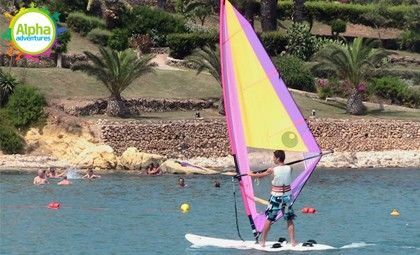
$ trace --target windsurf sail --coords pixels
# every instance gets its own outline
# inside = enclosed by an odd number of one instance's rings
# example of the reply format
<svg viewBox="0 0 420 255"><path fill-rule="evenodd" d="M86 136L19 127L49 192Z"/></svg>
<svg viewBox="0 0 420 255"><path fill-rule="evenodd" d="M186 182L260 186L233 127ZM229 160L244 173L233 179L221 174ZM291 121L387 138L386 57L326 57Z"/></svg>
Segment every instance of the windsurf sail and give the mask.
<svg viewBox="0 0 420 255"><path fill-rule="evenodd" d="M220 38L221 72L227 123L232 155L234 155L238 174L246 174L249 170L254 171L265 169L273 165L272 159L274 150L284 150L286 154L286 162L302 160L299 164L293 165L293 173L292 194L294 200L298 197L303 187L315 168L320 158L320 149L307 125L305 120L280 76L250 24L232 5L228 0L221 0L220 11ZM262 230L265 219L264 206L258 206L262 199L266 199L269 194L269 183L256 185L249 176L242 176L239 181L244 207L255 236Z"/></svg>

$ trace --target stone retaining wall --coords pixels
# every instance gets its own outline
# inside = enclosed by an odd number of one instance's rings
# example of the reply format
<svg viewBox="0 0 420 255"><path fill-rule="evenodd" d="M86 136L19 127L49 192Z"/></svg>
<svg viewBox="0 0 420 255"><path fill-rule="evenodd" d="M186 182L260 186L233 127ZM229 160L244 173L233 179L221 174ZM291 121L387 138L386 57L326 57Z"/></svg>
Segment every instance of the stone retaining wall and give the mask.
<svg viewBox="0 0 420 255"><path fill-rule="evenodd" d="M161 122L151 122L147 123L138 121L120 122L99 121L97 124L101 131L101 140L115 149L117 153L121 153L129 147L133 146L144 152L161 154L169 157L180 158L184 157L188 158L201 156L210 157L217 157L229 155L229 143L227 138L226 127L224 119L214 119L212 120L185 120ZM389 120L346 120L312 119L308 121L318 142L323 150L329 150L353 152L364 151L407 150L420 150L420 122L409 122Z"/></svg>
<svg viewBox="0 0 420 255"><path fill-rule="evenodd" d="M180 111L199 111L204 109L215 108L217 107L212 100L190 99L161 99L141 98L136 99L128 99L124 101L131 115L140 115L145 112L157 112ZM93 101L80 101L76 103L72 99L67 103L64 99L58 102L53 102L53 104L66 113L74 116L84 116L100 114L104 114L108 104L107 100L101 99Z"/></svg>

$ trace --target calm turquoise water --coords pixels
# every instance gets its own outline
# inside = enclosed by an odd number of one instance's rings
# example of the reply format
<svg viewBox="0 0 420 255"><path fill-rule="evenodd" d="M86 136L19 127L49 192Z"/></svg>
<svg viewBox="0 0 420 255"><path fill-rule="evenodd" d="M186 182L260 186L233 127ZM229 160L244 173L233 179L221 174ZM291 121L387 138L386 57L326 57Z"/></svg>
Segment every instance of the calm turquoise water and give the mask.
<svg viewBox="0 0 420 255"><path fill-rule="evenodd" d="M74 180L74 185L67 187L55 185L56 181L42 187L36 187L31 184L33 175L1 173L0 178L0 254L192 254L268 254L251 250L231 250L211 248L192 248L184 238L185 232L224 238L237 239L235 224L231 178L218 176L208 177L201 176L186 177L187 187L183 189L176 186L178 176L149 177L129 175L107 175L96 181ZM296 222L297 239L301 241L311 239L337 247L352 244L355 248L310 253L313 254L420 254L420 169L382 170L316 170L295 206L297 211L304 206L315 206L319 213L312 215L304 215L299 212ZM271 237L276 239L280 236L286 236L285 224L281 221L272 227ZM241 213L240 222L242 235L248 239L252 239L247 220ZM62 209L50 210L45 207L50 201L61 201ZM184 215L178 209L183 202L191 203L192 210ZM389 214L393 207L400 209L401 217L393 218ZM212 186L214 179L220 180L222 185L219 189ZM241 203L238 209L243 212ZM296 252L283 254L300 254Z"/></svg>

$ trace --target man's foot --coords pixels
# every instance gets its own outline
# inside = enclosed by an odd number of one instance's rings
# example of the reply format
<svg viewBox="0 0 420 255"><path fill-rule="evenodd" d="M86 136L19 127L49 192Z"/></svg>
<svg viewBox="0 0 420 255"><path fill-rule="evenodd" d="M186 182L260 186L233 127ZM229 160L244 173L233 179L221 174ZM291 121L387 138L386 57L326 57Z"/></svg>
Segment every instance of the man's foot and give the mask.
<svg viewBox="0 0 420 255"><path fill-rule="evenodd" d="M264 248L265 247L265 243L261 242L260 241L260 246Z"/></svg>
<svg viewBox="0 0 420 255"><path fill-rule="evenodd" d="M296 240L291 240L291 242L290 242L293 248L294 247L298 244L296 241Z"/></svg>

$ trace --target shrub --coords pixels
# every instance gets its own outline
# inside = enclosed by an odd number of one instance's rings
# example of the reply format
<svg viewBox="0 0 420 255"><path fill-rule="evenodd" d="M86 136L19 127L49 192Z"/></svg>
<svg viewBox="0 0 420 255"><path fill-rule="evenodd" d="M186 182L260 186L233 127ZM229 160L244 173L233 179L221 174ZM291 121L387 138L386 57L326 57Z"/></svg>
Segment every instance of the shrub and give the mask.
<svg viewBox="0 0 420 255"><path fill-rule="evenodd" d="M95 17L87 16L86 14L79 12L75 12L68 15L67 19L67 23L68 27L74 31L79 33L82 35L87 35L92 29L97 28L105 28L105 23L102 19Z"/></svg>
<svg viewBox="0 0 420 255"><path fill-rule="evenodd" d="M151 49L154 45L152 40L150 36L148 35L139 35L138 34L131 36L131 38L129 40L129 44L130 48L137 49L142 53L146 53L146 54L151 52Z"/></svg>
<svg viewBox="0 0 420 255"><path fill-rule="evenodd" d="M346 30L346 21L345 21L341 19L337 19L331 22L331 29L332 33L334 36L338 36L340 33L344 33Z"/></svg>
<svg viewBox="0 0 420 255"><path fill-rule="evenodd" d="M20 153L23 151L24 145L24 141L15 131L15 130L8 126L4 126L0 124L0 148L4 153L9 154L15 154Z"/></svg>
<svg viewBox="0 0 420 255"><path fill-rule="evenodd" d="M261 41L269 55L274 56L278 55L285 51L287 46L288 40L286 35L280 32L276 31L272 32L261 33L260 37Z"/></svg>
<svg viewBox="0 0 420 255"><path fill-rule="evenodd" d="M94 43L98 44L102 46L106 46L108 42L108 41L112 34L110 31L104 29L98 28L96 28L92 30L87 34L87 38Z"/></svg>
<svg viewBox="0 0 420 255"><path fill-rule="evenodd" d="M68 43L70 42L71 38L71 32L68 30L66 30L57 37L57 42L54 46L53 48L54 52L59 53L66 53L68 49Z"/></svg>
<svg viewBox="0 0 420 255"><path fill-rule="evenodd" d="M130 36L128 31L124 29L114 29L112 32L111 36L109 38L107 43L109 47L115 50L122 51L128 48L129 44L128 39L129 41L129 36Z"/></svg>
<svg viewBox="0 0 420 255"><path fill-rule="evenodd" d="M408 86L402 81L398 77L384 76L386 77L376 78L372 80L368 87L369 94L372 94L391 101L392 104L403 104L404 98L407 94Z"/></svg>
<svg viewBox="0 0 420 255"><path fill-rule="evenodd" d="M309 26L305 24L299 23L294 23L287 31L288 44L287 45L287 53L295 56L304 60L309 59L316 51L316 37L311 35Z"/></svg>
<svg viewBox="0 0 420 255"><path fill-rule="evenodd" d="M167 43L170 49L170 56L175 58L182 59L191 54L194 49L202 47L206 45L213 45L217 43L218 39L217 34L213 34L209 33L208 34L196 33L182 33L178 34L171 34L167 36Z"/></svg>
<svg viewBox="0 0 420 255"><path fill-rule="evenodd" d="M145 6L138 6L133 9L132 13L125 18L123 26L128 29L131 34L149 34L154 40L154 44L158 46L166 46L166 35L173 33L183 33L187 32L185 21L182 17L173 15L164 11L159 10L150 8Z"/></svg>
<svg viewBox="0 0 420 255"><path fill-rule="evenodd" d="M367 15L368 13L373 12L378 8L378 4L347 4L333 3L325 1L305 1L305 7L309 16L319 21L328 23L336 19L343 19L355 24L361 24L371 26L374 24L374 15ZM409 5L399 5L395 6L387 6L384 10L384 16L390 21L385 25L390 27L404 28L406 24L405 15L413 8ZM292 16L293 6L293 1L280 1L278 4L278 17L282 19L287 19Z"/></svg>
<svg viewBox="0 0 420 255"><path fill-rule="evenodd" d="M292 88L311 92L315 92L315 83L314 78L311 73L309 69L305 66L305 62L295 56L285 55L284 56L280 56L276 58L276 65L280 73L280 75L283 79L288 87Z"/></svg>
<svg viewBox="0 0 420 255"><path fill-rule="evenodd" d="M10 73L3 71L3 69L0 69L0 107L4 106L7 102L9 97L13 92L15 88L19 83L15 77Z"/></svg>
<svg viewBox="0 0 420 255"><path fill-rule="evenodd" d="M9 100L6 106L8 113L12 122L15 127L22 128L26 128L35 123L39 122L44 116L43 107L47 104L43 96L37 89L33 87L23 86L17 86L12 96L10 96Z"/></svg>

